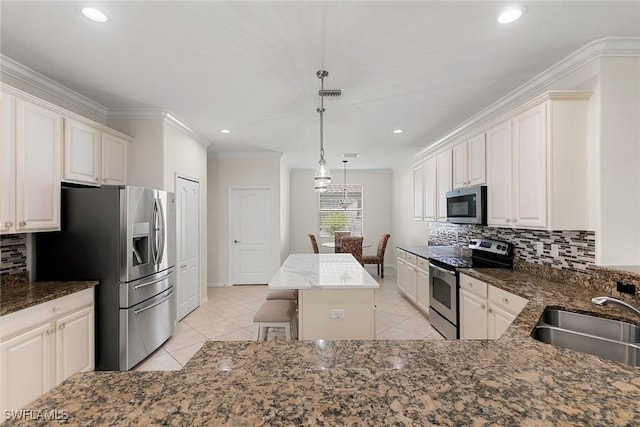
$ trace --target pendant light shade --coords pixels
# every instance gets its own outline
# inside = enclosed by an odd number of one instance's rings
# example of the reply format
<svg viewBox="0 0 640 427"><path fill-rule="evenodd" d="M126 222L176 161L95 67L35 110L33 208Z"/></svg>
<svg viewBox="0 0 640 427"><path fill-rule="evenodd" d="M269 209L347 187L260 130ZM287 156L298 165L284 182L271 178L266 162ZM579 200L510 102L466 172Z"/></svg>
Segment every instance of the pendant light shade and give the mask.
<svg viewBox="0 0 640 427"><path fill-rule="evenodd" d="M353 201L348 199L348 191L346 173L346 166L348 161L347 160L343 160L344 166L344 178L343 195L342 199L338 202L340 206L344 209L346 209L352 205Z"/></svg>
<svg viewBox="0 0 640 427"><path fill-rule="evenodd" d="M323 136L323 115L325 110L323 105L324 97L324 78L328 76L328 72L324 70L321 70L316 73L317 77L321 79L321 89L320 93L321 99L321 106L316 110L320 116L320 159L314 175L315 189L318 192L326 192L328 184L331 182L331 174L324 157Z"/></svg>

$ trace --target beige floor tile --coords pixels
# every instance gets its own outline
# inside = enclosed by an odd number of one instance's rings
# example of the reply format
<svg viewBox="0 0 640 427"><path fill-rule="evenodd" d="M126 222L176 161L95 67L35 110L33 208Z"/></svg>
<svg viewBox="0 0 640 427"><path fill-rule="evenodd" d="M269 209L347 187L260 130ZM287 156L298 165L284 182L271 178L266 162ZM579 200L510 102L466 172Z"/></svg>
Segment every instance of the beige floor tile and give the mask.
<svg viewBox="0 0 640 427"><path fill-rule="evenodd" d="M216 341L251 341L253 338L253 330L245 329L247 328L242 328L228 334L222 335L215 338Z"/></svg>
<svg viewBox="0 0 640 427"><path fill-rule="evenodd" d="M179 349L184 348L197 343L206 341L207 337L194 329L188 329L175 334L162 346L166 351L171 352Z"/></svg>
<svg viewBox="0 0 640 427"><path fill-rule="evenodd" d="M384 320L389 323L391 323L393 327L394 326L403 321L407 319L408 316L404 316L400 314L379 310L375 312L376 319L380 318Z"/></svg>
<svg viewBox="0 0 640 427"><path fill-rule="evenodd" d="M218 307L212 311L216 314L227 319L236 317L253 312L252 310L242 306L235 304L230 303L226 305Z"/></svg>
<svg viewBox="0 0 640 427"><path fill-rule="evenodd" d="M217 340L218 337L231 333L243 328L239 325L229 320L224 320L215 324L202 327L197 329L199 332L211 340Z"/></svg>
<svg viewBox="0 0 640 427"><path fill-rule="evenodd" d="M212 312L202 308L198 308L184 318L181 322L193 328L211 325L216 323L224 319L224 318Z"/></svg>
<svg viewBox="0 0 640 427"><path fill-rule="evenodd" d="M171 355L167 353L156 357L151 357L144 361L133 370L138 371L165 371L178 370L182 369L182 365L171 356Z"/></svg>
<svg viewBox="0 0 640 427"><path fill-rule="evenodd" d="M230 320L234 323L244 328L253 328L254 323L253 319L255 315L255 311L251 311L253 312L248 313L229 319Z"/></svg>
<svg viewBox="0 0 640 427"><path fill-rule="evenodd" d="M175 360L183 366L201 349L205 342L200 342L178 350L169 353Z"/></svg>
<svg viewBox="0 0 640 427"><path fill-rule="evenodd" d="M433 330L430 324L426 318L420 313L404 320L396 325L394 326L401 329L406 331L418 334L424 334L425 336L433 332Z"/></svg>
<svg viewBox="0 0 640 427"><path fill-rule="evenodd" d="M423 340L426 336L426 334L418 334L410 332L400 329L396 327L393 327L383 332L376 335L376 339L379 340Z"/></svg>

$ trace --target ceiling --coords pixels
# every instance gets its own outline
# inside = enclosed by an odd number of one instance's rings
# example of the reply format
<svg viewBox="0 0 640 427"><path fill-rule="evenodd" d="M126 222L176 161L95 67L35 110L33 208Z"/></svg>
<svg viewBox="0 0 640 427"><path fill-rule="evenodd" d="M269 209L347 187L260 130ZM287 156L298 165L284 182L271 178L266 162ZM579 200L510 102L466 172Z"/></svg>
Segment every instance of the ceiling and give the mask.
<svg viewBox="0 0 640 427"><path fill-rule="evenodd" d="M298 1L279 2L143 1L0 2L0 53L111 109L167 109L208 141L210 153L281 152L291 168L314 168L319 156L318 70L326 69L325 89L345 89L341 100L325 100L324 140L329 166L338 169L343 152L359 152L362 156L351 161L350 168L386 168L405 160L455 127L587 43L606 36L640 36L640 2L587 1L577 2L528 1L523 19L504 26L495 21L506 2ZM110 19L102 25L85 19L79 10L86 6L99 7ZM405 130L401 135L391 134L396 127ZM222 135L219 129L232 129L232 134Z"/></svg>

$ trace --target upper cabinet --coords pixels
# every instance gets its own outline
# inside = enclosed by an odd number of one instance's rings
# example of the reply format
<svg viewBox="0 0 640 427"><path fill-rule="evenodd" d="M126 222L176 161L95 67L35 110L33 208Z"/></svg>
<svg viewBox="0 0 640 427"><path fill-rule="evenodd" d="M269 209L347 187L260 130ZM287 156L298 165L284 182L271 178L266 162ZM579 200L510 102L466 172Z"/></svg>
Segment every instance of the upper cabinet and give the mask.
<svg viewBox="0 0 640 427"><path fill-rule="evenodd" d="M473 138L458 144L453 147L453 189L469 186L483 184L486 182L485 145L485 136L484 133Z"/></svg>
<svg viewBox="0 0 640 427"><path fill-rule="evenodd" d="M424 220L434 221L437 216L437 172L436 158L435 157L428 160L424 163Z"/></svg>
<svg viewBox="0 0 640 427"><path fill-rule="evenodd" d="M488 225L504 227L568 230L589 229L587 183L587 100L591 94L582 92L550 92L542 100L499 125L487 131L487 181L488 203L487 207Z"/></svg>
<svg viewBox="0 0 640 427"><path fill-rule="evenodd" d="M103 131L89 124L71 119L65 119L64 181L92 185L124 185L126 181L126 176L128 141L115 135Z"/></svg>
<svg viewBox="0 0 640 427"><path fill-rule="evenodd" d="M413 188L414 200L413 204L414 208L413 219L416 220L422 220L423 218L424 205L423 200L423 177L423 172L424 168L423 165L418 165L413 167Z"/></svg>
<svg viewBox="0 0 640 427"><path fill-rule="evenodd" d="M62 129L62 119L61 115L42 106L2 93L0 102L1 108L0 132L1 136L0 162L2 166L0 193L1 234L24 232L60 230L60 168Z"/></svg>
<svg viewBox="0 0 640 427"><path fill-rule="evenodd" d="M108 133L102 132L102 183L112 185L124 185L126 181L128 142L122 138Z"/></svg>
<svg viewBox="0 0 640 427"><path fill-rule="evenodd" d="M122 185L126 183L128 141L124 135L1 83L0 96L0 234L60 230L60 198L61 180L78 184L98 185L105 184Z"/></svg>
<svg viewBox="0 0 640 427"><path fill-rule="evenodd" d="M446 221L447 214L446 209L447 206L446 201L446 193L452 190L452 150L449 149L436 156L437 189L437 221Z"/></svg>

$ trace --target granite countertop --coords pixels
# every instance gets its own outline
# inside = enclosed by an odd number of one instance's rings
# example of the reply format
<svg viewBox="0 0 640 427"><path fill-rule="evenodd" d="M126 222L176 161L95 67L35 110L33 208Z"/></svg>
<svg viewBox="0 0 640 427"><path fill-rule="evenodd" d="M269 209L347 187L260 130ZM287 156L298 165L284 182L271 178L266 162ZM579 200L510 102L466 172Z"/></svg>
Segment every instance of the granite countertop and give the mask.
<svg viewBox="0 0 640 427"><path fill-rule="evenodd" d="M558 283L505 269L465 269L464 273L526 298L530 301L503 336L496 340L410 341L208 342L180 372L97 372L77 374L26 408L33 410L67 410L70 424L91 425L113 424L132 425L168 424L173 425L447 425L636 425L640 415L640 369L582 353L559 348L536 341L530 335L544 308L549 305L633 320L632 316L613 307L594 307L589 302L598 290ZM32 425L45 422L13 421L8 424Z"/></svg>
<svg viewBox="0 0 640 427"><path fill-rule="evenodd" d="M379 284L355 259L352 254L290 254L267 286L272 289L364 289L379 288Z"/></svg>
<svg viewBox="0 0 640 427"><path fill-rule="evenodd" d="M25 275L16 275L3 277L0 287L0 316L2 316L68 295L96 286L99 281L59 281L37 282L29 282Z"/></svg>

